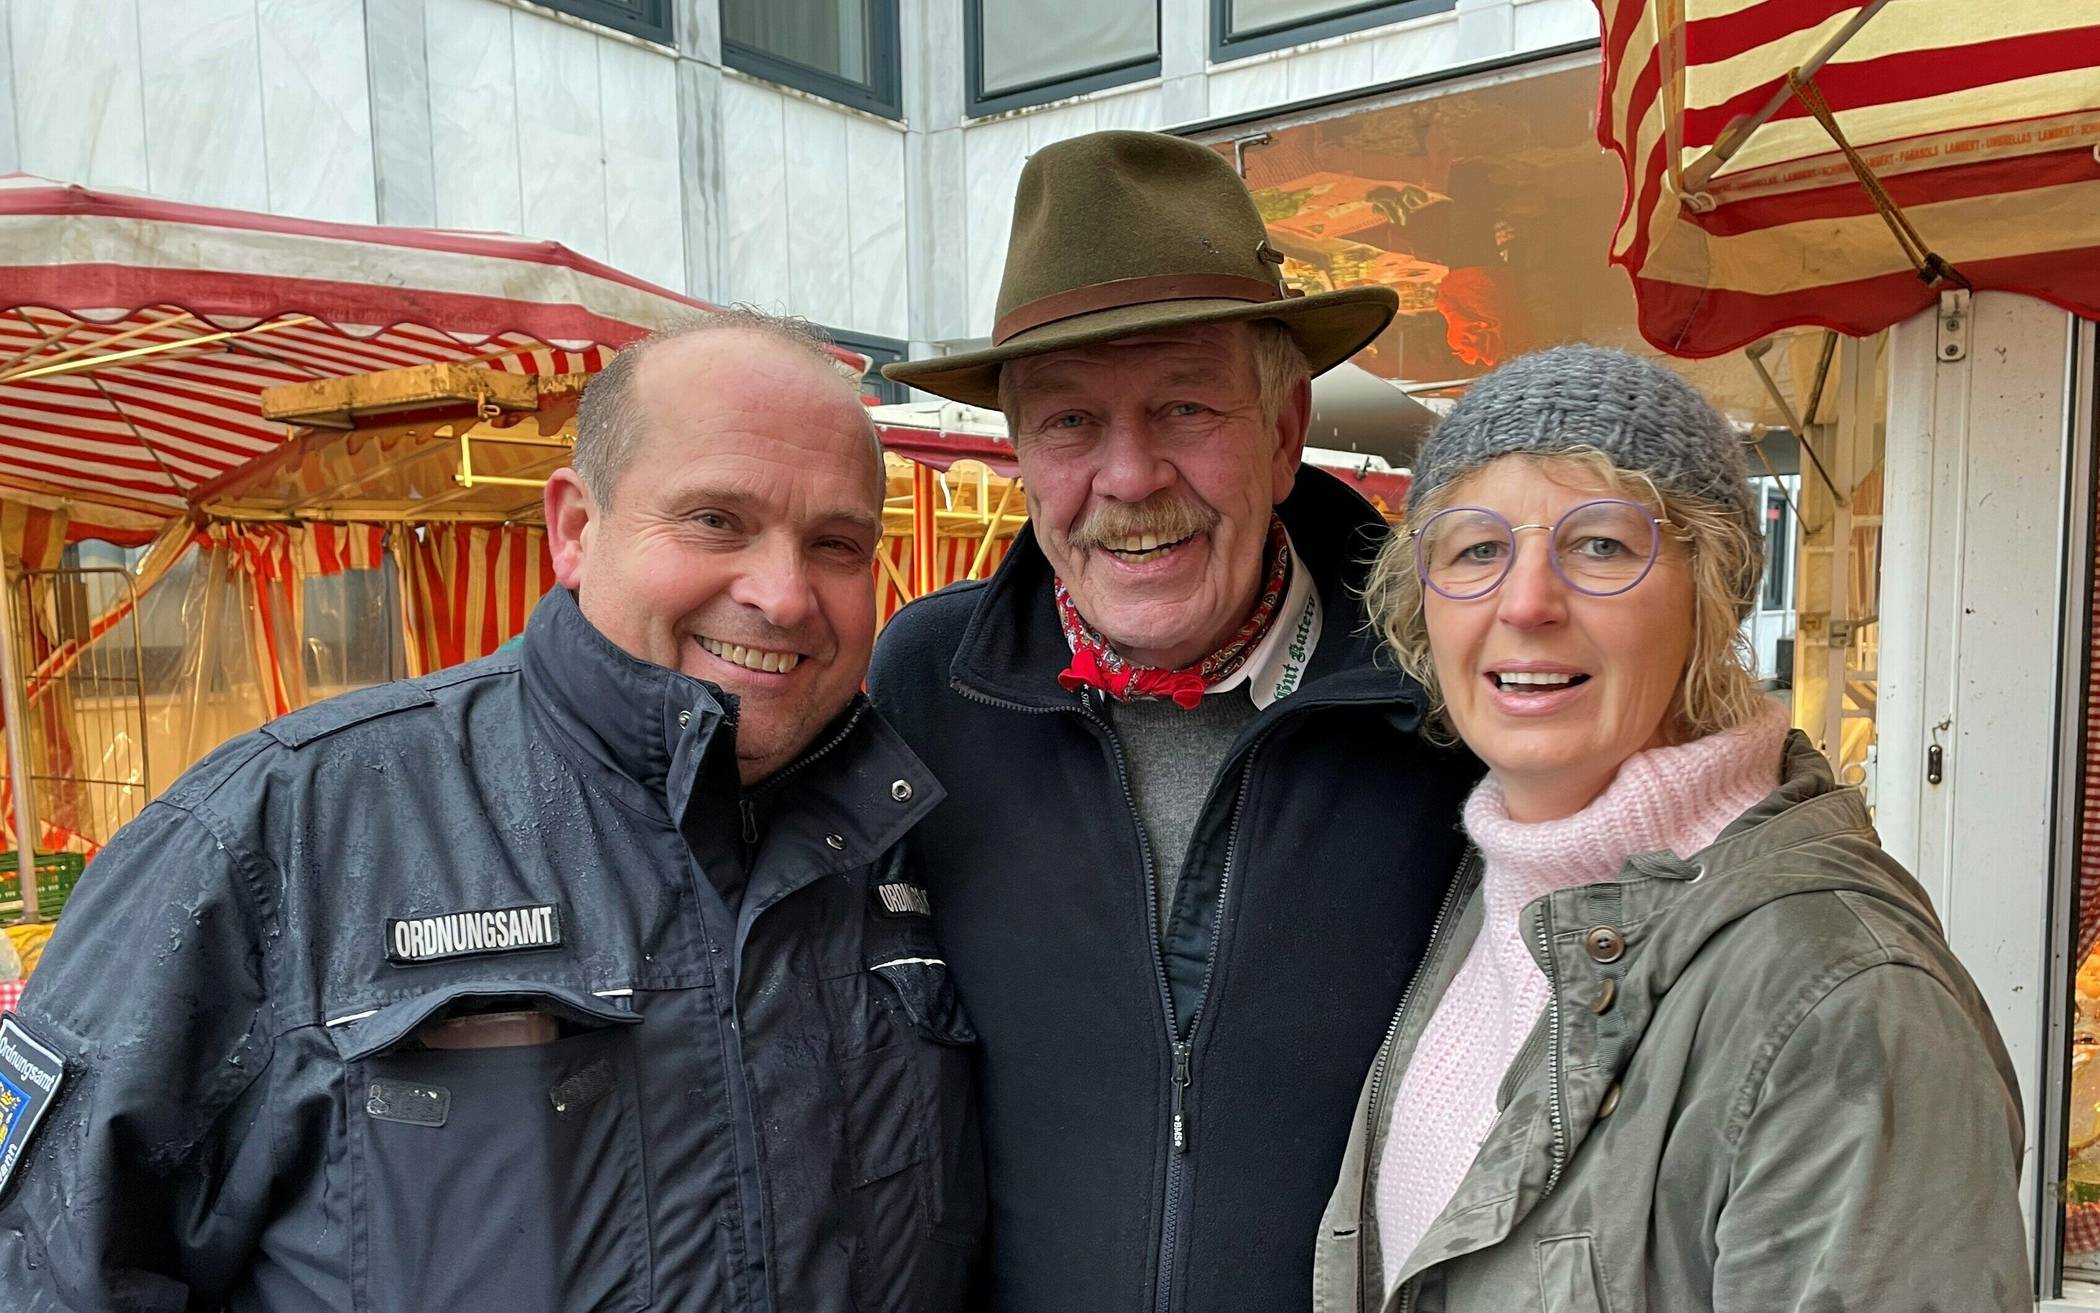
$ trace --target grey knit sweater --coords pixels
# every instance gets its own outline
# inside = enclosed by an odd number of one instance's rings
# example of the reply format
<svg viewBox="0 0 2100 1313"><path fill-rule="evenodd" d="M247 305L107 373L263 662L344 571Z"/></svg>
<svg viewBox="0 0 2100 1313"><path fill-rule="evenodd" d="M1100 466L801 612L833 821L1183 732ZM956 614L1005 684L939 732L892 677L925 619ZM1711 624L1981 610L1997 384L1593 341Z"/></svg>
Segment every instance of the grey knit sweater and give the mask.
<svg viewBox="0 0 2100 1313"><path fill-rule="evenodd" d="M1219 768L1240 730L1259 713L1245 687L1241 686L1205 696L1196 708L1185 710L1168 699L1143 699L1110 704L1110 720L1124 747L1137 807L1149 842L1157 881L1156 930L1163 930L1193 829Z"/></svg>

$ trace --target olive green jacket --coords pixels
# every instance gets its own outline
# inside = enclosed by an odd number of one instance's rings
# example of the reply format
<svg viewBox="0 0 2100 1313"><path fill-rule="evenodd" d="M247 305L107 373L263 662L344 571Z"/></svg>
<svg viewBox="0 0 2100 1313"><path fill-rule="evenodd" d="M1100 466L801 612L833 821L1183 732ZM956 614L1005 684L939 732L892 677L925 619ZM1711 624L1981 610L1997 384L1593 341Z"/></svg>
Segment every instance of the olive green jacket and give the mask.
<svg viewBox="0 0 2100 1313"><path fill-rule="evenodd" d="M1664 853L1633 856L1614 881L1558 891L1524 908L1525 932L1554 998L1501 1085L1501 1113L1458 1191L1403 1267L1398 1291L1385 1291L1373 1200L1397 1079L1481 922L1478 859L1456 881L1422 966L1372 1069L1315 1253L1314 1313L1692 1313L1894 1313L2030 1311L2033 1299L2017 1187L2023 1132L2015 1076L1982 998L1951 952L1921 887L1879 848L1857 792L1836 787L1823 759L1798 732L1788 740L1781 785L1690 860Z"/></svg>

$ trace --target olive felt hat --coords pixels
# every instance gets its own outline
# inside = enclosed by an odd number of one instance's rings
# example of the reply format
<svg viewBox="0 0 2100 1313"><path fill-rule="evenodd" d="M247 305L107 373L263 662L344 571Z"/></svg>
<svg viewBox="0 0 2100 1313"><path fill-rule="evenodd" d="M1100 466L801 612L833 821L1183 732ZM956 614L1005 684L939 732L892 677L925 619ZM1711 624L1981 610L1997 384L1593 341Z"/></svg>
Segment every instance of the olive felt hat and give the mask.
<svg viewBox="0 0 2100 1313"><path fill-rule="evenodd" d="M1052 144L1032 156L1021 173L990 348L961 354L886 365L887 378L951 399L985 407L997 407L999 369L1009 361L1145 333L1219 323L1272 319L1285 326L1304 352L1314 375L1342 362L1376 337L1397 313L1397 295L1390 287L1368 286L1304 295L1282 282L1282 255L1271 245L1255 202L1227 159L1198 143L1166 134L1118 130L1088 134Z"/></svg>

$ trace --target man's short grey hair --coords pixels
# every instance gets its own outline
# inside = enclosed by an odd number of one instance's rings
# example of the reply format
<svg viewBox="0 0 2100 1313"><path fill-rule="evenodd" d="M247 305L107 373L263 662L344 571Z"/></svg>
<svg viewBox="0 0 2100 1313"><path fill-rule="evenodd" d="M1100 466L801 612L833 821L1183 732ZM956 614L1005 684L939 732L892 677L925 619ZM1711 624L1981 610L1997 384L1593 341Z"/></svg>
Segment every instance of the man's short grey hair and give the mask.
<svg viewBox="0 0 2100 1313"><path fill-rule="evenodd" d="M666 342L713 333L738 331L760 335L802 352L832 370L851 386L824 330L799 317L772 314L745 304L704 312L672 323L620 349L606 366L589 381L579 402L573 451L569 462L601 507L610 508L613 490L641 435L645 421L635 384L641 361L651 349ZM878 502L887 488L880 440L871 418L867 424L878 473Z"/></svg>
<svg viewBox="0 0 2100 1313"><path fill-rule="evenodd" d="M1310 377L1309 362L1296 339L1283 324L1275 320L1265 319L1252 322L1253 339L1251 345L1260 406L1265 428L1272 426L1297 385Z"/></svg>
<svg viewBox="0 0 2100 1313"><path fill-rule="evenodd" d="M1279 320L1260 319L1246 322L1251 335L1249 343L1263 427L1272 428L1297 383L1310 379L1309 363L1294 336ZM1010 365L1001 368L998 383L999 406L1007 421L1010 434L1018 432L1020 398L1015 373Z"/></svg>

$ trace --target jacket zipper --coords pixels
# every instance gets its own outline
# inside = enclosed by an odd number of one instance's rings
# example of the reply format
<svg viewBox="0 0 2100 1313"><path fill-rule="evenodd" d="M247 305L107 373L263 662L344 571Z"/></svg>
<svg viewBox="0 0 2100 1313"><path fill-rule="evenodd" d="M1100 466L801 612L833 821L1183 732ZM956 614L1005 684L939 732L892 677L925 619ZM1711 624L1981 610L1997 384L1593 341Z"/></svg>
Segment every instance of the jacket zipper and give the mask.
<svg viewBox="0 0 2100 1313"><path fill-rule="evenodd" d="M1187 1109L1187 1093L1192 1082L1194 1030L1214 974L1220 935L1214 928L1196 1005L1191 1014L1188 1039L1183 1039L1175 1011L1156 919L1159 895L1156 865L1130 783L1127 758L1111 726L1090 701L1087 690L1079 690L1077 700L1078 713L1097 726L1112 750L1127 809L1135 829L1146 874L1146 923L1164 1021L1173 1059L1170 1089L1170 1138L1166 1156L1167 1180L1160 1235L1155 1297L1155 1313L1170 1313L1173 1271L1178 1247L1182 1195L1185 1188L1186 1156L1192 1142L1192 1124ZM1251 764L1261 743L1274 728L1273 724L1252 741L1243 759L1241 784L1235 798L1218 901L1218 924L1221 928L1237 845L1240 811L1251 786ZM958 681L951 686L969 701L1032 714L1054 714L1064 708L1024 706L976 692Z"/></svg>
<svg viewBox="0 0 2100 1313"><path fill-rule="evenodd" d="M1541 906L1537 934L1541 950L1539 956L1548 985L1546 1013L1548 1021L1547 1081L1552 1138L1552 1164L1540 1200L1551 1194L1564 1170L1566 1157L1560 1069L1560 1037L1561 1021L1557 980L1552 949L1550 902Z"/></svg>
<svg viewBox="0 0 2100 1313"><path fill-rule="evenodd" d="M864 697L854 700L852 713L835 734L821 744L805 753L778 772L764 780L750 793L754 796L763 796L776 790L780 785L838 748L854 731L871 705Z"/></svg>
<svg viewBox="0 0 2100 1313"><path fill-rule="evenodd" d="M1546 1013L1548 1024L1547 1072L1549 1113L1552 1135L1551 1150L1552 1162L1548 1178L1539 1195L1539 1203L1552 1193L1563 1173L1566 1161L1564 1117L1559 1066L1561 1024L1557 980L1551 948L1550 910L1550 906L1541 908L1537 936L1541 949L1539 957L1549 986ZM1403 1288L1396 1313L1410 1313L1414 1303L1415 1283L1411 1281Z"/></svg>
<svg viewBox="0 0 2100 1313"><path fill-rule="evenodd" d="M1189 1146L1189 1128L1185 1107L1185 1094L1191 1082L1190 1063L1190 1044L1178 1040L1173 1046L1174 1064L1172 1079L1172 1140L1175 1153L1186 1153Z"/></svg>
<svg viewBox="0 0 2100 1313"><path fill-rule="evenodd" d="M1366 1101L1365 1150L1360 1198L1368 1197L1376 1142L1376 1131L1381 1115L1380 1100L1394 1042L1419 990L1422 979L1440 959L1447 922L1462 896L1469 891L1464 878L1476 856L1469 845L1461 858L1433 921L1421 962L1405 990L1379 1048L1369 1079L1369 1096ZM1402 1287L1399 1313L1405 1313L1412 1307L1414 1288L1411 1282Z"/></svg>
<svg viewBox="0 0 2100 1313"><path fill-rule="evenodd" d="M1442 936L1447 922L1465 888L1463 878L1473 859L1473 853L1469 847L1456 870L1432 924L1421 964L1407 987L1385 1034L1370 1076L1370 1097L1366 1111L1375 1121L1381 1089L1391 1057L1391 1046L1420 986L1421 978L1440 954Z"/></svg>
<svg viewBox="0 0 2100 1313"><path fill-rule="evenodd" d="M1185 1157L1190 1139L1185 1097L1191 1080L1192 1044L1181 1037L1156 919L1160 904L1157 866L1130 782L1127 757L1113 729L1081 691L1078 701L1082 714L1099 728L1112 749L1127 808L1136 832L1146 875L1146 926L1164 1022L1173 1057L1170 1092L1171 1130L1166 1166L1167 1178L1159 1244L1155 1299L1156 1313L1169 1313L1171 1306L1171 1277L1178 1240L1182 1195L1185 1188Z"/></svg>
<svg viewBox="0 0 2100 1313"><path fill-rule="evenodd" d="M857 699L845 724L830 738L801 756L751 790L740 794L738 804L742 838L748 849L760 839L755 800L773 792L786 781L837 749L850 737L862 719L870 704L864 699Z"/></svg>
<svg viewBox="0 0 2100 1313"><path fill-rule="evenodd" d="M755 798L771 792L780 783L840 747L855 730L870 704L859 698L845 724L833 736L768 779L755 791L739 793L738 808L743 838L747 846L756 843L758 837ZM747 1117L755 1103L745 1071L741 1009L732 984L728 997L731 1034L723 1039L731 1051L730 1063L737 1089L743 1093L742 1114ZM744 1176L758 1172L757 1160L748 1158L740 1140L732 1146L738 1163L739 1197ZM755 1227L740 1207L742 1234L746 1247L752 1244ZM713 947L713 937L702 919L702 933ZM731 954L737 953L733 926ZM747 1269L742 1279L747 1282L753 1279ZM739 1107L732 1093L732 1109Z"/></svg>
<svg viewBox="0 0 2100 1313"><path fill-rule="evenodd" d="M1177 1150L1186 1151L1189 1130L1183 1114L1183 1101L1192 1079L1189 1065L1194 1036L1213 980L1222 934L1214 931L1211 938L1196 1003L1187 1024L1187 1040L1175 1043L1175 1142ZM1219 888L1217 924L1221 931L1234 872L1241 818L1251 786L1253 764L1262 744L1275 727L1272 723L1251 741L1241 762L1241 777L1230 815L1227 846Z"/></svg>
<svg viewBox="0 0 2100 1313"><path fill-rule="evenodd" d="M1186 1156L1191 1146L1193 1127L1185 1105L1192 1079L1193 1041L1214 975L1232 880L1241 818L1251 785L1253 764L1264 739L1275 729L1273 724L1254 737L1241 761L1241 780L1230 815L1226 852L1218 893L1217 909L1202 980L1187 1025L1187 1038L1183 1038L1173 1013L1172 1000L1156 931L1152 937L1164 995L1174 1058L1172 1097L1172 1142L1168 1162L1168 1194L1162 1222L1155 1307L1158 1313L1170 1312L1173 1273L1178 1252L1180 1199L1185 1188ZM1157 890L1152 891L1156 909Z"/></svg>

